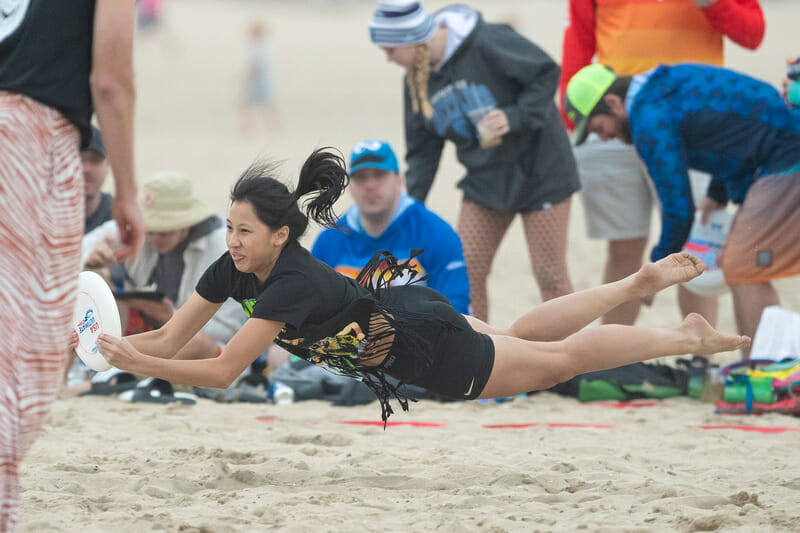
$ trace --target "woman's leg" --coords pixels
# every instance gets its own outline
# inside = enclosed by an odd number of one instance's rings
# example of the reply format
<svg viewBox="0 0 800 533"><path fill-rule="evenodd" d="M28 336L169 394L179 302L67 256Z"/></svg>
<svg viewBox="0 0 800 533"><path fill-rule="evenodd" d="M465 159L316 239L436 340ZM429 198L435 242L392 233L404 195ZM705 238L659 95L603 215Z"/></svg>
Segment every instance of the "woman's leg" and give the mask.
<svg viewBox="0 0 800 533"><path fill-rule="evenodd" d="M490 377L480 396L486 398L510 396L534 390L546 389L580 374L612 368L663 356L689 354L709 355L717 352L741 349L749 344L751 338L743 336L726 336L716 331L699 315L693 313L687 316L679 327L672 329L649 329L632 326L605 325L580 331L562 341L554 342L533 342L505 336L491 336L495 346L495 360Z"/></svg>
<svg viewBox="0 0 800 533"><path fill-rule="evenodd" d="M483 333L511 336L530 341L549 341L562 340L583 328L623 302L636 298L651 295L669 286L687 281L701 274L708 267L699 259L687 252L673 254L654 263L647 263L636 273L616 282L610 283L550 300L536 307L521 317L507 329L503 330L493 328L471 317L466 317L473 328Z"/></svg>
<svg viewBox="0 0 800 533"><path fill-rule="evenodd" d="M523 226L528 246L529 255L535 278L539 287L542 300L546 301L572 292L573 288L568 273L566 256L568 227L571 199L568 198L560 203L552 206L548 210L527 212L522 215Z"/></svg>
<svg viewBox="0 0 800 533"><path fill-rule="evenodd" d="M513 219L513 214L492 210L465 200L462 204L459 216L457 232L462 242L470 287L471 304L474 316L483 321L488 320L488 301L486 283L493 259L500 243L508 227Z"/></svg>

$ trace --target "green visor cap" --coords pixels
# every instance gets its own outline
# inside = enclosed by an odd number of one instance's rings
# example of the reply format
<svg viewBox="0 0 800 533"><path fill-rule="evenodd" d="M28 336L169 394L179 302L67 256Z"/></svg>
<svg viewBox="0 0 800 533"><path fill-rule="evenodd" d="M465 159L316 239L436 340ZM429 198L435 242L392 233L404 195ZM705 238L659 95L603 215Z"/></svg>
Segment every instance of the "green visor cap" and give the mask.
<svg viewBox="0 0 800 533"><path fill-rule="evenodd" d="M586 130L591 113L617 77L612 70L602 65L594 64L585 67L579 71L570 79L566 91L565 108L567 115L576 125L575 145L579 145L584 142L588 134Z"/></svg>

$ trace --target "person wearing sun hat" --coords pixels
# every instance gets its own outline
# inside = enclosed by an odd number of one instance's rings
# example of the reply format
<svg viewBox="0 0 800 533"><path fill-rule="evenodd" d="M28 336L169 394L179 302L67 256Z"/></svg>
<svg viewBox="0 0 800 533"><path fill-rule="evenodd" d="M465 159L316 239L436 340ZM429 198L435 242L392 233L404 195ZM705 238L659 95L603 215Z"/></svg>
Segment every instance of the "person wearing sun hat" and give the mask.
<svg viewBox="0 0 800 533"><path fill-rule="evenodd" d="M800 275L800 160L800 117L790 109L777 89L766 83L743 74L719 67L687 63L661 66L636 76L617 76L603 66L595 65L581 69L570 81L566 89L567 107L584 132L594 133L604 140L616 139L633 146L645 164L660 201L662 229L659 241L652 251L650 260L657 261L685 246L695 217L695 206L688 174L689 168L712 174L706 196L697 207L703 217L731 202L741 204L725 241L718 263L733 295L735 316L741 334L753 336L764 307L778 304L778 295L771 283L775 279Z"/></svg>
<svg viewBox="0 0 800 533"><path fill-rule="evenodd" d="M143 183L140 201L146 228L146 240L140 255L134 262L127 265L128 275L125 285L126 290L152 289L164 295L163 300L129 299L119 303L138 311L129 315L134 324L129 324L130 328L144 329L159 327L171 317L175 310L186 302L194 291L195 285L207 267L227 251L225 240L225 223L194 193L191 180L177 172L160 171ZM218 352L218 346L227 342L245 320L245 315L235 303L228 301L191 344L187 345L185 357L198 358L213 356Z"/></svg>
<svg viewBox="0 0 800 533"><path fill-rule="evenodd" d="M379 0L368 26L370 40L385 52L387 59L406 69L404 103L408 195L424 203L436 176L445 141L454 143L458 159L467 172L457 185L463 191L457 228L467 265L474 317L487 321L489 310L487 281L498 245L513 220L519 215L522 220L532 269L543 301L572 292L566 257L568 225L572 194L580 188L571 144L554 102L560 69L548 54L505 24L486 23L478 11L463 5L450 5L431 15L420 2L409 0Z"/></svg>

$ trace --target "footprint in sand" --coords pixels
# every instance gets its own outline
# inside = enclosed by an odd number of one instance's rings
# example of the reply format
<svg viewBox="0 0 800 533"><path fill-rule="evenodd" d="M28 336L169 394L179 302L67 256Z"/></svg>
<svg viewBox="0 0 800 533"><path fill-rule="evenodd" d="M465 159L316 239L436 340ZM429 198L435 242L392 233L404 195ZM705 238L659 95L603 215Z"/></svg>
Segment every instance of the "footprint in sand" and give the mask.
<svg viewBox="0 0 800 533"><path fill-rule="evenodd" d="M311 444L325 446L350 446L353 442L353 438L342 434L318 434L313 436L309 435L291 434L282 439L282 441L288 444Z"/></svg>

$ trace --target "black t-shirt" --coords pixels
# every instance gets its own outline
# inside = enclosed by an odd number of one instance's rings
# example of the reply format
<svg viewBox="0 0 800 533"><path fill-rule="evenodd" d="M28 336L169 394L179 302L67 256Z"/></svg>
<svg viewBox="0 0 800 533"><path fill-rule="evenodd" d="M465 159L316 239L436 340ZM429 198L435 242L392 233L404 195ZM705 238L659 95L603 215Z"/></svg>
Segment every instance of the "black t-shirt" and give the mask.
<svg viewBox="0 0 800 533"><path fill-rule="evenodd" d="M101 193L101 200L95 212L85 219L85 226L84 233L87 233L95 229L104 223L112 219L112 196L108 193Z"/></svg>
<svg viewBox="0 0 800 533"><path fill-rule="evenodd" d="M274 343L303 359L337 373L360 379L374 391L382 405L382 418L386 420L391 411L387 400L394 395L407 410L407 395L386 379L385 373L407 383L414 383L431 368L434 356L431 339L437 339L442 331L469 326L460 314L449 305L446 298L428 288L410 286L365 288L355 280L338 273L295 242L284 247L266 282L260 283L255 275L238 271L228 252L211 265L197 284L196 292L208 301L222 303L229 297L241 303L247 316L285 323ZM412 268L408 263L398 264L394 256L376 254L364 268L365 279L390 279Z"/></svg>
<svg viewBox="0 0 800 533"><path fill-rule="evenodd" d="M90 135L89 125L92 107L89 79L91 64L95 0L19 0L0 3L0 90L23 94L59 111L81 131L82 146L88 146Z"/></svg>
<svg viewBox="0 0 800 533"><path fill-rule="evenodd" d="M349 306L362 299L372 300L371 293L351 279L338 273L317 259L295 241L286 245L266 281L262 284L254 274L240 272L227 252L209 267L197 284L196 291L206 300L222 304L229 296L241 304L247 316L285 323L286 327L278 338L285 339L309 338L317 340L328 332L318 329L336 318L343 320L348 318L340 316Z"/></svg>

